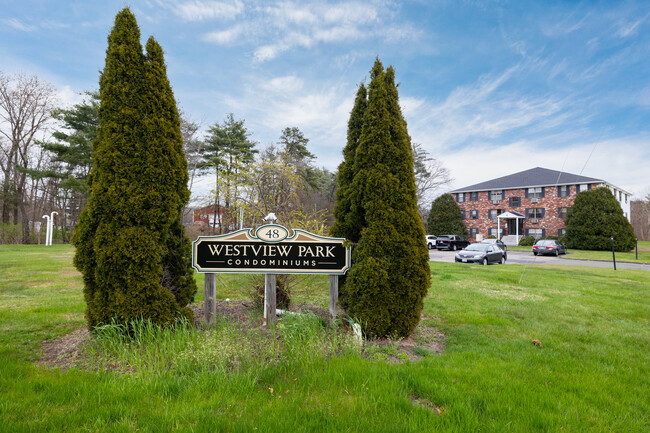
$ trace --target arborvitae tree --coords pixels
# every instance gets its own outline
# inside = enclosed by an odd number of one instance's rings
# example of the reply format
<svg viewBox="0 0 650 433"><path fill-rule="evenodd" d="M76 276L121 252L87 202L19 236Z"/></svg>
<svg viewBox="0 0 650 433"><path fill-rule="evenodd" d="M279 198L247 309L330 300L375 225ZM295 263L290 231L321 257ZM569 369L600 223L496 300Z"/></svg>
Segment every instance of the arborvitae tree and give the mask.
<svg viewBox="0 0 650 433"><path fill-rule="evenodd" d="M427 220L427 233L434 235L441 235L452 234L468 237L468 231L463 221L461 210L451 194L443 194L435 199L432 203L430 211Z"/></svg>
<svg viewBox="0 0 650 433"><path fill-rule="evenodd" d="M611 250L611 236L614 236L614 247L616 251L628 251L634 248L635 242L634 229L625 216L621 207L609 188L602 187L582 192L577 194L574 203L568 211L565 223L566 229L564 241L569 248L588 250Z"/></svg>
<svg viewBox="0 0 650 433"><path fill-rule="evenodd" d="M149 40L147 57L143 54L138 26L133 15L127 7L117 14L114 26L109 36L105 67L100 78L99 131L93 146L93 166L90 176L90 196L74 235L73 243L77 248L74 261L84 278L84 296L87 304L86 317L91 328L114 319L123 323L142 316L157 323L168 323L175 320L180 310L193 296L196 288L187 267L187 243L178 227L180 211L188 199L186 163L184 159L177 110L166 75L162 51L155 41Z"/></svg>
<svg viewBox="0 0 650 433"><path fill-rule="evenodd" d="M361 201L362 191L354 189L352 185L355 173L355 157L361 133L365 113L368 104L366 86L361 82L348 123L347 142L343 150L344 159L338 168L338 189L336 193L336 205L334 211L336 221L330 231L331 236L343 237L354 243L358 243L361 235L361 231L365 224L364 211Z"/></svg>
<svg viewBox="0 0 650 433"><path fill-rule="evenodd" d="M193 276L191 243L185 234L185 230L182 224L182 212L189 200L190 192L187 187L188 179L187 161L184 155L181 122L172 90L167 76L162 47L150 36L146 46L148 65L147 83L150 89L150 97L148 102L151 106L151 115L146 118L149 143L158 145L149 148L164 150L160 163L160 169L168 170L160 172L168 176L167 182L161 179L160 183L167 183L170 190L168 200L176 206L172 211L172 220L167 230L163 232L164 250L162 260L162 277L161 282L164 288L172 292L179 307L184 307L193 301L197 288ZM190 310L185 308L184 313L191 316ZM163 165L167 164L168 169Z"/></svg>
<svg viewBox="0 0 650 433"><path fill-rule="evenodd" d="M430 283L429 256L424 240L425 232L418 213L411 143L399 105L392 66L385 73L381 62L377 59L371 73L367 106L354 162L355 176L351 187L362 191L362 206L364 210L365 223L354 257L354 262L345 284L347 309L348 314L361 322L367 334L373 336L406 337L413 331L419 322L424 299Z"/></svg>

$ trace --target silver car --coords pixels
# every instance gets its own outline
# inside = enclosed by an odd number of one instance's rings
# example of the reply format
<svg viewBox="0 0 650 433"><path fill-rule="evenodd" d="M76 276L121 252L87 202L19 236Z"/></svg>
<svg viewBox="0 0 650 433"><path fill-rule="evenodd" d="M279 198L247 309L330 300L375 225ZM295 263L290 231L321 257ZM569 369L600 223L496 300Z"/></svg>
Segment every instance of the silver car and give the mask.
<svg viewBox="0 0 650 433"><path fill-rule="evenodd" d="M561 254L567 254L567 249L565 245L556 240L550 239L538 240L532 248L533 255L544 254L559 256Z"/></svg>

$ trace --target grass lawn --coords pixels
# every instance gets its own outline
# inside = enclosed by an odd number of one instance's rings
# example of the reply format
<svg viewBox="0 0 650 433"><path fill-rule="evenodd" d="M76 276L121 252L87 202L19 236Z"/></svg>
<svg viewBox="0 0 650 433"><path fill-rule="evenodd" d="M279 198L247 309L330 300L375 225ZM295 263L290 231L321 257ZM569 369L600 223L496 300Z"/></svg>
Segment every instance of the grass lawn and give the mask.
<svg viewBox="0 0 650 433"><path fill-rule="evenodd" d="M637 252L634 250L627 252L615 252L616 261L621 261L637 263L650 263L650 241L638 241L638 260L637 257ZM610 261L612 260L612 251L594 251L569 249L566 258L571 259L601 260ZM524 251L531 252L533 247L527 246L518 246L516 247L508 247L509 249L515 251Z"/></svg>
<svg viewBox="0 0 650 433"><path fill-rule="evenodd" d="M312 320L281 319L276 330L286 345L278 352L277 338L265 339L261 332L244 335L225 323L209 334L187 329L170 332L153 332L139 344L116 346L115 361L132 367L122 371L105 370L100 363L95 370L61 370L37 366L43 340L58 338L84 325L81 277L71 265L73 249L66 245L46 246L0 246L0 432L54 431L147 432L191 431L195 432L234 431L477 432L650 432L650 272L565 266L472 266L432 262L432 285L424 307L425 321L447 335L443 354L426 354L419 362L391 362L362 355L337 339L340 350L325 352L329 331ZM246 298L251 283L243 276L224 277L217 289L221 298ZM299 296L326 305L327 283L316 277Z"/></svg>

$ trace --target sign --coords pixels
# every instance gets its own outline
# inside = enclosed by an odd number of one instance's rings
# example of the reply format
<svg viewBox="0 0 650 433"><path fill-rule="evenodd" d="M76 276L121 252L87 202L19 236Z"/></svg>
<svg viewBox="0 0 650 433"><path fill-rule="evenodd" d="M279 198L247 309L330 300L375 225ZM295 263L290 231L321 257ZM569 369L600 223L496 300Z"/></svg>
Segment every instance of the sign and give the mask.
<svg viewBox="0 0 650 433"><path fill-rule="evenodd" d="M193 243L192 266L200 273L254 273L277 274L320 274L341 275L346 273L351 264L351 255L350 248L343 247L344 239L319 236L299 229L294 229L291 237L288 229L278 224L266 224L254 231L250 229L242 229L225 235L213 236L201 236Z"/></svg>

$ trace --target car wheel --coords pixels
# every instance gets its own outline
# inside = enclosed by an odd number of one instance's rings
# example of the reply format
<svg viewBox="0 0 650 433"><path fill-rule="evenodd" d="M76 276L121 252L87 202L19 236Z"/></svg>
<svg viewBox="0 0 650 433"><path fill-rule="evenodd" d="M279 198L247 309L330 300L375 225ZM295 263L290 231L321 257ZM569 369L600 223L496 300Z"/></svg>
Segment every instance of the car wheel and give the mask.
<svg viewBox="0 0 650 433"><path fill-rule="evenodd" d="M451 251L456 251L457 249L456 245L454 244L451 249L453 250Z"/></svg>
<svg viewBox="0 0 650 433"><path fill-rule="evenodd" d="M533 253L536 257L538 254L537 252L533 252Z"/></svg>
<svg viewBox="0 0 650 433"><path fill-rule="evenodd" d="M488 265L488 259L486 258L484 258L481 263L481 264L485 266L486 265Z"/></svg>
<svg viewBox="0 0 650 433"><path fill-rule="evenodd" d="M559 249L556 249L555 252L555 256L558 257L559 255Z"/></svg>
<svg viewBox="0 0 650 433"><path fill-rule="evenodd" d="M506 260L505 256L501 256L500 261L499 259L499 264L503 264L507 261Z"/></svg>

